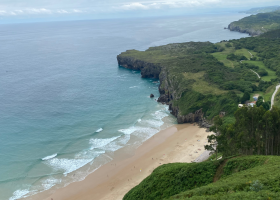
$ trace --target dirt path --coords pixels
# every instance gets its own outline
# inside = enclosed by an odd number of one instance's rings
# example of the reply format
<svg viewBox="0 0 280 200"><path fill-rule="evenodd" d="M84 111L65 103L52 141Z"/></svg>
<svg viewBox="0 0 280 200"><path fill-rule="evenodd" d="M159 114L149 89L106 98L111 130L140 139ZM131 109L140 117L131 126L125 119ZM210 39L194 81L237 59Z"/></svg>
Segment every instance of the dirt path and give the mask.
<svg viewBox="0 0 280 200"><path fill-rule="evenodd" d="M278 91L278 90L280 87L280 85L278 85L277 84L276 89L273 94L271 100L271 108L272 110L272 106L274 105L274 100L275 96Z"/></svg>
<svg viewBox="0 0 280 200"><path fill-rule="evenodd" d="M251 69L250 70L255 73L258 77L260 79L261 78L258 73Z"/></svg>

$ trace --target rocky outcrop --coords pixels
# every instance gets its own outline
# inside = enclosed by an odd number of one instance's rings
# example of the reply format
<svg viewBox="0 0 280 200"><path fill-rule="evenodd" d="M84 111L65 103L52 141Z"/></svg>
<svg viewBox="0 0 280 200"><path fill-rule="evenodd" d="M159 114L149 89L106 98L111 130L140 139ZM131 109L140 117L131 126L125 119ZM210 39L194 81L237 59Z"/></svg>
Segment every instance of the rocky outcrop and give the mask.
<svg viewBox="0 0 280 200"><path fill-rule="evenodd" d="M154 98L154 95L152 94L151 93L150 98Z"/></svg>
<svg viewBox="0 0 280 200"><path fill-rule="evenodd" d="M161 71L161 66L158 64L150 63L132 58L133 57L126 57L119 55L118 54L117 58L119 66L121 66L128 69L136 70L140 70L143 78L152 78L159 79L159 75Z"/></svg>
<svg viewBox="0 0 280 200"><path fill-rule="evenodd" d="M232 23L228 25L228 29L231 31L236 31L242 33L247 33L251 36L257 36L262 34L267 31L263 30L256 30L249 28L243 28L239 26L234 23Z"/></svg>
<svg viewBox="0 0 280 200"><path fill-rule="evenodd" d="M140 70L143 78L156 78L160 80L160 84L159 88L160 96L157 101L168 105L172 115L173 114L176 118L177 117L178 124L187 123L199 122L203 120L203 114L202 109L195 111L197 112L186 114L188 115L183 115L179 114L181 113L178 107L174 106L173 107L172 101L174 100L178 100L181 96L180 92L176 89L174 85L173 80L168 79L168 71L164 66L160 66L160 64L156 64L143 61L135 59L131 57L121 56L123 55L118 55L117 58L119 66L127 68L127 69Z"/></svg>

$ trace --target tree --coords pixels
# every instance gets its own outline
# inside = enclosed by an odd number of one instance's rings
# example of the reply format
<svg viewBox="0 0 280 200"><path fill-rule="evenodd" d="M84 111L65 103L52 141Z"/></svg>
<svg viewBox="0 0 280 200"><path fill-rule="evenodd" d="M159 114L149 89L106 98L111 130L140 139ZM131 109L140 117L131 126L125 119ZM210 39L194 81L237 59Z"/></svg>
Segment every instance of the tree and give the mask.
<svg viewBox="0 0 280 200"><path fill-rule="evenodd" d="M250 100L250 96L249 92L245 91L245 92L241 99L241 103L244 103L248 100Z"/></svg>
<svg viewBox="0 0 280 200"><path fill-rule="evenodd" d="M216 159L217 161L217 156L218 150L217 145L220 132L222 129L223 121L221 117L218 116L214 117L214 124L211 128L210 126L210 131L213 131L215 134L207 136L209 145L205 145L205 149L209 151L214 152L216 155Z"/></svg>
<svg viewBox="0 0 280 200"><path fill-rule="evenodd" d="M229 48L230 47L232 47L231 43L226 43L225 46Z"/></svg>
<svg viewBox="0 0 280 200"><path fill-rule="evenodd" d="M257 102L256 101L256 106L259 107L263 104L263 97L261 96L259 96Z"/></svg>

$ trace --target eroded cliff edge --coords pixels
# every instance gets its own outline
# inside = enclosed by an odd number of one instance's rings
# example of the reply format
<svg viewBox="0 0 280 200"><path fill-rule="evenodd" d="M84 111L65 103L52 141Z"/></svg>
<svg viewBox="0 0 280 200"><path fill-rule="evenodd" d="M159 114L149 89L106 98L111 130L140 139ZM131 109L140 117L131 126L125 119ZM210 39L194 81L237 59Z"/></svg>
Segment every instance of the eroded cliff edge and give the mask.
<svg viewBox="0 0 280 200"><path fill-rule="evenodd" d="M238 90L244 90L238 85L240 79L243 78L244 70L233 69L232 67L227 67L221 62L215 58L212 54L224 51L226 49L220 44L215 44L208 42L188 42L186 43L178 43L149 48L145 51L128 50L117 56L119 66L134 70L140 70L143 78L154 78L159 79L160 83L159 88L160 95L158 102L169 105L171 112L177 119L178 123L185 123L198 122L204 127L209 127L210 125L206 123L206 120L211 121L213 118L221 113L225 113L225 117L231 117L237 108L239 98L236 93L232 90L232 86ZM241 85L250 86L251 82L247 82Z"/></svg>
<svg viewBox="0 0 280 200"><path fill-rule="evenodd" d="M228 25L228 29L231 31L236 31L242 33L246 33L250 35L251 36L257 36L262 34L266 31L264 30L256 30L252 28L245 28L241 27L238 25L234 23L232 23Z"/></svg>
<svg viewBox="0 0 280 200"><path fill-rule="evenodd" d="M272 30L279 29L280 27L280 11L274 11L276 12L260 13L255 15L251 15L243 18L237 21L235 21L229 24L228 27L229 30L243 33L247 33L252 36L257 36Z"/></svg>
<svg viewBox="0 0 280 200"><path fill-rule="evenodd" d="M178 98L178 92L175 87L177 87L173 84L173 80L170 80L168 76L168 72L167 68L158 63L151 63L136 59L132 57L128 57L120 55L118 55L117 58L119 66L129 69L136 70L140 70L142 78L155 78L160 80L160 84L159 88L160 96L157 101L169 105L169 109L170 109L172 114L176 117L179 124L195 122L199 122L201 126L208 128L211 126L204 120L203 115L202 109L197 110L193 113L190 113L186 115L182 115L178 106L174 106L172 102L173 98Z"/></svg>

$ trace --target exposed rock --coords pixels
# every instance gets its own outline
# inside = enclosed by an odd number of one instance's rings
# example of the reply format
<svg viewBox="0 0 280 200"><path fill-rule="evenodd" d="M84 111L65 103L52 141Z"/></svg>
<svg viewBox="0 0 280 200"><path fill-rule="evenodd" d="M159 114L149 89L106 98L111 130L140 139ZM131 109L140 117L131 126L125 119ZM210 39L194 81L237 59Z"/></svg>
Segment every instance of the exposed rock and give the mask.
<svg viewBox="0 0 280 200"><path fill-rule="evenodd" d="M180 109L172 104L172 100L177 100L181 98L180 94L176 88L174 87L173 80L168 80L167 70L164 66L160 66L160 64L156 64L143 61L135 59L131 57L121 56L123 55L118 55L117 58L119 66L135 70L140 70L143 78L156 78L160 80L160 84L159 88L160 96L157 101L165 104L169 105L169 109L174 116L177 117L178 124L187 123L199 122L203 120L203 113L201 108L194 113L190 113L186 115L180 114ZM209 128L211 126L205 122L201 123L201 127ZM150 97L152 98L152 94Z"/></svg>
<svg viewBox="0 0 280 200"><path fill-rule="evenodd" d="M159 79L159 75L161 71L161 66L158 64L150 63L132 58L130 57L124 57L120 55L118 55L117 58L119 66L121 66L128 69L139 70L141 71L141 74L142 78L152 78Z"/></svg>
<svg viewBox="0 0 280 200"><path fill-rule="evenodd" d="M154 95L152 94L151 93L150 98L154 98Z"/></svg>

